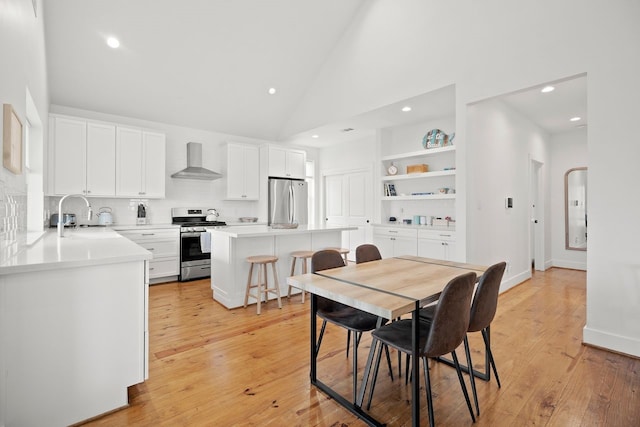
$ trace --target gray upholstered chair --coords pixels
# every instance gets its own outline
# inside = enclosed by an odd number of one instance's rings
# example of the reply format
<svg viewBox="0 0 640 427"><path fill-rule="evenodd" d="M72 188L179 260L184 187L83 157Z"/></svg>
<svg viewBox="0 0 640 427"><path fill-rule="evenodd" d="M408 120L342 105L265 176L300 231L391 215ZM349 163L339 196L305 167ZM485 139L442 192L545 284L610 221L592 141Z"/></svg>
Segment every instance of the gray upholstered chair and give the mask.
<svg viewBox="0 0 640 427"><path fill-rule="evenodd" d="M356 264L378 260L382 259L381 255L378 249L375 245L371 244L362 244L356 248Z"/></svg>
<svg viewBox="0 0 640 427"><path fill-rule="evenodd" d="M459 381L472 419L475 423L474 414L455 350L463 341L469 326L471 299L476 278L476 274L471 272L459 276L451 280L446 286L442 292L431 322L421 322L419 348L424 370L430 426L434 426L433 405L428 363L428 359L450 353L453 358ZM372 332L374 339L407 354L412 354L412 320L406 319L387 324L377 329ZM368 406L370 407L376 381L382 346L377 351L376 364L373 375L373 381L371 385Z"/></svg>
<svg viewBox="0 0 640 427"><path fill-rule="evenodd" d="M358 336L363 332L372 330L382 324L385 324L388 320L355 308L318 296L317 299L317 316L323 320L320 332L315 349L317 357L323 336L328 322L347 329L348 334L347 349L347 358L351 333L354 332L353 352L354 374L354 403L356 395L356 382L357 346L359 342ZM334 250L329 249L319 251L313 254L311 264L313 273L333 268L344 267L345 263L340 253Z"/></svg>
<svg viewBox="0 0 640 427"><path fill-rule="evenodd" d="M470 322L467 332L481 332L485 345L485 350L494 373L499 389L501 385L492 352L490 347L489 332L490 325L495 316L497 305L499 289L506 266L506 262L501 262L490 266L480 278L475 292L470 312ZM477 414L480 414L475 382L475 377L479 377L489 379L488 372L484 373L487 377L478 372L474 372L471 357L467 335L465 333L464 342L465 352L467 360L468 369L471 379L471 385ZM422 308L420 312L421 319L431 322L434 317L437 305Z"/></svg>

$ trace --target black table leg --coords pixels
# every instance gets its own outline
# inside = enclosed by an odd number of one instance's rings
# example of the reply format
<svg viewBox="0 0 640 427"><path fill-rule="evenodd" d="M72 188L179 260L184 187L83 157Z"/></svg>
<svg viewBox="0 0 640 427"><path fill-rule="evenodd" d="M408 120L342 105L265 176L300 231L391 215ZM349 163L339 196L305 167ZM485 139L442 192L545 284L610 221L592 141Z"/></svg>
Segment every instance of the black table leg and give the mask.
<svg viewBox="0 0 640 427"><path fill-rule="evenodd" d="M416 302L415 308L412 314L412 370L414 374L412 382L412 426L419 427L420 423L420 409L419 366L420 360L419 353L420 355L419 342L420 332L419 311L420 307L419 302Z"/></svg>
<svg viewBox="0 0 640 427"><path fill-rule="evenodd" d="M317 324L317 320L316 316L317 312L317 296L314 294L310 294L311 299L310 306L310 352L310 376L311 384L317 384L317 353L316 348L317 330L316 332Z"/></svg>

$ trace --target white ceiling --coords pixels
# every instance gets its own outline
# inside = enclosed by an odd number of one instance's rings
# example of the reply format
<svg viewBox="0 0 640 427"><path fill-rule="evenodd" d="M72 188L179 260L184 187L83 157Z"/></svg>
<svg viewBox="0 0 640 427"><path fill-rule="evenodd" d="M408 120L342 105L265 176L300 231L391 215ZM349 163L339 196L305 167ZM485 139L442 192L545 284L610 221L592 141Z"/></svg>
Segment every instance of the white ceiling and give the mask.
<svg viewBox="0 0 640 427"><path fill-rule="evenodd" d="M192 0L185 2L170 0L56 0L44 4L45 33L51 103L71 107L236 135L284 142L318 148L361 138L379 129L441 117L455 112L455 88L450 86L295 135L283 135L282 130L320 70L353 21L363 0ZM557 90L548 94L540 94L540 86L499 98L552 134L586 123L586 77L553 83ZM105 42L108 36L117 36L122 44L119 49L110 49ZM582 122L572 123L567 119L577 115L583 118ZM404 105L410 105L413 111L406 113L400 111ZM275 96L266 93L271 86L277 89ZM342 132L346 128L354 128L352 132Z"/></svg>
<svg viewBox="0 0 640 427"><path fill-rule="evenodd" d="M66 106L237 135L274 140L279 139L281 130L357 12L363 0L191 0L187 1L165 0L56 0L44 3L45 33L51 103ZM107 36L115 36L121 41L121 48L111 49L105 43ZM266 93L271 86L277 89L275 96Z"/></svg>

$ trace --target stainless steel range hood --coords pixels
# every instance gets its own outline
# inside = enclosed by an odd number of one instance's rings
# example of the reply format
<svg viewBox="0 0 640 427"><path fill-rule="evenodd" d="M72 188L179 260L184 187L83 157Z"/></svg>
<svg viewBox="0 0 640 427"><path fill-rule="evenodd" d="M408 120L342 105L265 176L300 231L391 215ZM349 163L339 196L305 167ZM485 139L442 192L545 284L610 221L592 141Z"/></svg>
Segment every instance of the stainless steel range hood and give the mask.
<svg viewBox="0 0 640 427"><path fill-rule="evenodd" d="M187 142L187 166L186 168L171 175L172 178L207 180L213 180L223 177L220 173L215 172L202 167L202 144L194 142Z"/></svg>

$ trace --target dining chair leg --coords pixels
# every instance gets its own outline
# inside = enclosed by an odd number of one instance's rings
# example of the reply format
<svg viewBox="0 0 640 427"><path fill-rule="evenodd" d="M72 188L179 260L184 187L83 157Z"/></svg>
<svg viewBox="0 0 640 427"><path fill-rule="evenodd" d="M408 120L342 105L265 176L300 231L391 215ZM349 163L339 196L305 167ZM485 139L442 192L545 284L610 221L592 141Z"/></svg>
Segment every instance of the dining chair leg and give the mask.
<svg viewBox="0 0 640 427"><path fill-rule="evenodd" d="M347 338L346 355L347 359L349 357L349 353L351 337L351 331L349 330L347 330Z"/></svg>
<svg viewBox="0 0 640 427"><path fill-rule="evenodd" d="M319 351L319 350L323 337L324 333L326 328L327 322L326 320L323 320L320 333L318 337L318 340L316 345L315 354L317 358Z"/></svg>
<svg viewBox="0 0 640 427"><path fill-rule="evenodd" d="M462 376L462 372L455 350L451 353L453 358L459 381L466 401L469 412L474 423L476 421L475 417L466 386L464 380Z"/></svg>
<svg viewBox="0 0 640 427"><path fill-rule="evenodd" d="M422 358L424 371L427 402L429 419L429 423L430 427L434 427L435 424L433 408L433 400L430 379L428 363L428 359L425 357Z"/></svg>
<svg viewBox="0 0 640 427"><path fill-rule="evenodd" d="M471 357L468 340L467 336L465 334L464 343L465 353L467 361L467 365L469 368L470 379L472 391L473 396L476 409L476 413L479 417L480 414L476 388L475 377Z"/></svg>
<svg viewBox="0 0 640 427"><path fill-rule="evenodd" d="M488 335L487 329L483 329L481 332L484 340L486 351L489 356L490 363L492 367L499 388L501 388L501 384L499 378L496 367L492 352L490 347L490 343Z"/></svg>
<svg viewBox="0 0 640 427"><path fill-rule="evenodd" d="M380 347L376 353L376 358L374 364L373 381L372 379L367 406L367 410L369 410L371 406L372 399L375 387L377 381L377 377L382 353L382 349L383 343L380 343Z"/></svg>
<svg viewBox="0 0 640 427"><path fill-rule="evenodd" d="M389 372L390 377L392 382L394 379L393 375L393 371L390 358L390 354L389 349L387 345L384 345L384 348L388 366Z"/></svg>

